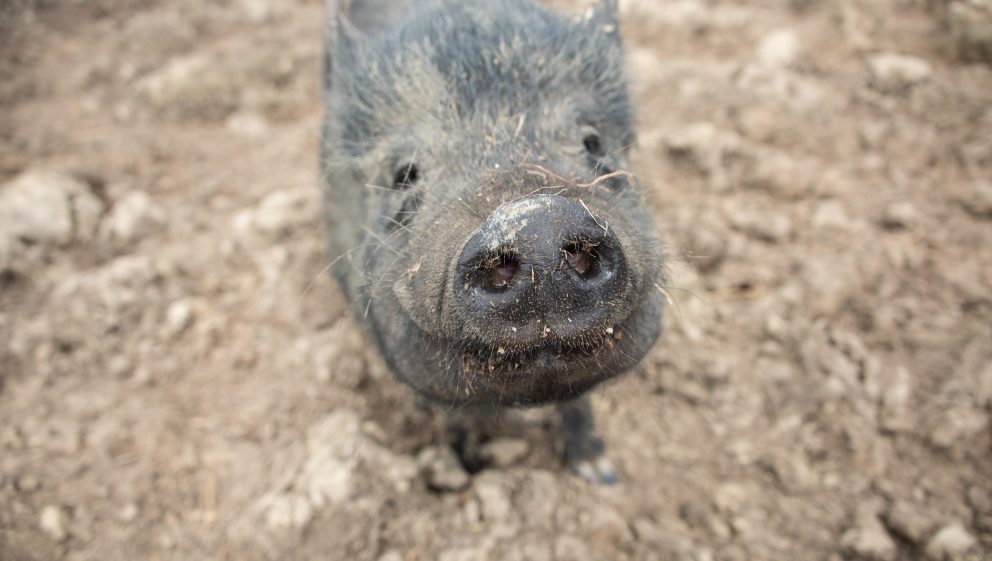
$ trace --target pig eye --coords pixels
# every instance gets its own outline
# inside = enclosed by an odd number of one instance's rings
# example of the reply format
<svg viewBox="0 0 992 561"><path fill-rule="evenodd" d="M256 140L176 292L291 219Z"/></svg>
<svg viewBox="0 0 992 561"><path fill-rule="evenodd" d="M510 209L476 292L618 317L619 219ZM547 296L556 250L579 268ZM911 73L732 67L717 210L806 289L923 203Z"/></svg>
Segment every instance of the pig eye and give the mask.
<svg viewBox="0 0 992 561"><path fill-rule="evenodd" d="M393 188L397 190L404 190L416 183L419 177L419 171L417 165L412 163L408 163L400 166L395 173L393 181Z"/></svg>
<svg viewBox="0 0 992 561"><path fill-rule="evenodd" d="M586 150L591 156L600 157L604 155L602 143L598 134L594 133L588 133L583 139L583 144Z"/></svg>

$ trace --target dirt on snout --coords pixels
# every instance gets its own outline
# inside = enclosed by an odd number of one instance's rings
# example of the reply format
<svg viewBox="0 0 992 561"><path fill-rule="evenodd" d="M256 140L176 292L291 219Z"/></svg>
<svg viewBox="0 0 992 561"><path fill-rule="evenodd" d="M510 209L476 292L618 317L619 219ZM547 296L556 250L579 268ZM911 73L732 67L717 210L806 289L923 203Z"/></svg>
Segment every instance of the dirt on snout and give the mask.
<svg viewBox="0 0 992 561"><path fill-rule="evenodd" d="M621 480L617 487L591 487L562 469L555 416L547 411L506 412L487 450L488 467L469 477L451 459L439 420L421 410L387 371L327 275L317 184L323 0L98 0L83 2L16 0L0 8L0 560L326 559L384 561L559 560L980 560L992 558L992 52L992 7L987 1L620 0L631 87L640 122L635 170L674 259L666 333L640 369L593 394L593 404ZM580 13L581 1L554 4Z"/></svg>

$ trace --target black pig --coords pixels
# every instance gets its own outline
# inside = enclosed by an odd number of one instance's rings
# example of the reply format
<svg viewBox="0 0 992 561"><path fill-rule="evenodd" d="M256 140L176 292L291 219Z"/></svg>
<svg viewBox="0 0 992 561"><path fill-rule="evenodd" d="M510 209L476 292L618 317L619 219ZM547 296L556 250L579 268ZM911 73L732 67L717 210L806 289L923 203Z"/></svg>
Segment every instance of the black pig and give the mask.
<svg viewBox="0 0 992 561"><path fill-rule="evenodd" d="M555 14L527 0L353 0L333 9L329 19L325 78L327 111L322 132L321 157L325 215L334 275L369 327L394 374L427 400L455 408L558 404L564 421L566 461L587 479L608 483L614 481L583 392L635 366L658 338L664 302L659 286L664 267L661 244L628 165L628 150L635 138L625 81L616 2L607 0L578 19Z"/></svg>

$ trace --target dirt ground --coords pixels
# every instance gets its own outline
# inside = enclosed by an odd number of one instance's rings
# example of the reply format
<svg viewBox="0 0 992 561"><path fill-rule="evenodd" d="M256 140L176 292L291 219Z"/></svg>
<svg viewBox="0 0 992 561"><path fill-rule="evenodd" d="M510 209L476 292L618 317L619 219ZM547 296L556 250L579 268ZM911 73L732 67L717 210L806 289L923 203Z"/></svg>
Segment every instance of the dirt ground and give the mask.
<svg viewBox="0 0 992 561"><path fill-rule="evenodd" d="M639 370L593 393L593 403L622 482L616 487L590 487L562 468L554 416L544 409L507 414L492 450L495 465L463 481L427 484L444 451L441 425L393 381L326 274L316 181L322 5L320 0L116 0L80 1L6 0L0 10L0 560L333 559L383 561L560 560L976 560L992 558L992 78L989 1L621 0L631 86L641 123L636 169L675 260L666 335Z"/></svg>

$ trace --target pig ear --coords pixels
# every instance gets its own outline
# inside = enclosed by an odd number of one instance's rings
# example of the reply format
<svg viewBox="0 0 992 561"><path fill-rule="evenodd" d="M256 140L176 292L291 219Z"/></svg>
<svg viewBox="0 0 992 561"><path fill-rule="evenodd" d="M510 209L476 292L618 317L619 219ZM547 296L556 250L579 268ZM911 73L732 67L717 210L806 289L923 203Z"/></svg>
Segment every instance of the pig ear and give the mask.
<svg viewBox="0 0 992 561"><path fill-rule="evenodd" d="M611 37L619 38L619 17L618 0L600 0L587 14L586 18L589 23L594 29Z"/></svg>
<svg viewBox="0 0 992 561"><path fill-rule="evenodd" d="M341 54L350 51L357 44L365 39L364 33L353 24L348 16L351 0L327 0L325 31L324 66L324 88L326 93L330 88L334 60L339 58Z"/></svg>

